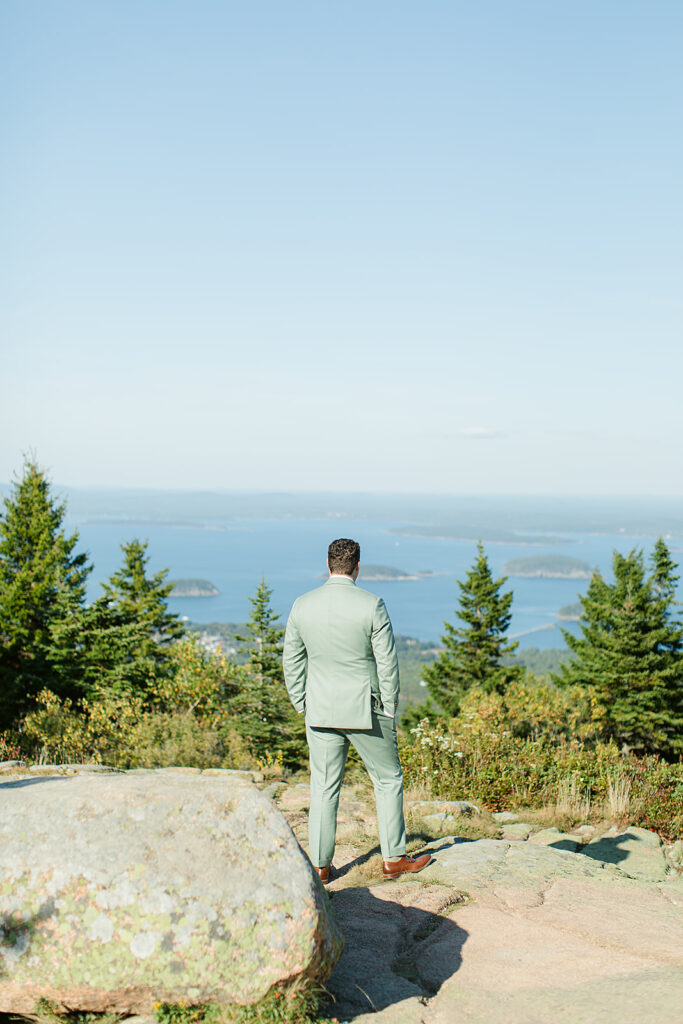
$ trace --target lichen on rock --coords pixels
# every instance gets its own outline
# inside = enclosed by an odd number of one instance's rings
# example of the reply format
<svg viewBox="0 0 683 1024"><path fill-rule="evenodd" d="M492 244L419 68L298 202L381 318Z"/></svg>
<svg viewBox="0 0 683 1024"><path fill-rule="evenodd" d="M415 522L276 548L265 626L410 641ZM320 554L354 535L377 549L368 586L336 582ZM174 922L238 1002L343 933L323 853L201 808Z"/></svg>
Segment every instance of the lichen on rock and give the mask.
<svg viewBox="0 0 683 1024"><path fill-rule="evenodd" d="M24 779L0 784L4 811L0 827L0 1006L2 1012L31 1013L39 997L83 1011L149 1012L155 1001L255 1004L277 985L308 977L325 980L341 951L341 940L316 877L281 813L245 777L152 773L144 775L80 776Z"/></svg>

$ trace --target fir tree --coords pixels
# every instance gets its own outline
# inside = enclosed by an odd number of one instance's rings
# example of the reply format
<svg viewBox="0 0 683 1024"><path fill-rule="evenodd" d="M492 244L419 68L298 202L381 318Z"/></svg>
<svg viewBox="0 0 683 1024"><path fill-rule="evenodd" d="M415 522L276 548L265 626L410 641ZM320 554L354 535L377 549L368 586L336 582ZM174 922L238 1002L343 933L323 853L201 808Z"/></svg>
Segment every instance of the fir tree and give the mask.
<svg viewBox="0 0 683 1024"><path fill-rule="evenodd" d="M671 557L670 552L663 539L659 537L655 544L651 560L652 567L651 580L656 597L665 603L668 616L671 609L679 603L675 599L677 584L680 578L676 573L677 566Z"/></svg>
<svg viewBox="0 0 683 1024"><path fill-rule="evenodd" d="M135 539L120 546L124 557L122 568L111 576L108 582L102 585L105 597L116 605L123 613L145 625L149 633L159 644L167 645L184 635L184 629L177 615L168 611L167 600L173 588L173 583L166 580L168 568L151 575L147 574L149 558L147 553L148 543Z"/></svg>
<svg viewBox="0 0 683 1024"><path fill-rule="evenodd" d="M624 556L615 551L613 558L614 583L608 583L596 572L592 577L585 597L580 597L582 611L580 637L562 631L574 658L563 665L555 680L564 685L578 684L587 687L592 695L595 718L604 739L612 739L627 749L642 752L658 752L670 755L682 750L681 733L683 726L683 627L671 620L670 614L675 586L674 565L663 542L655 548L653 574L647 578L642 552L634 550Z"/></svg>
<svg viewBox="0 0 683 1024"><path fill-rule="evenodd" d="M95 701L105 696L127 697L134 694L144 696L151 680L158 676L159 666L153 648L149 650L149 631L145 624L113 604L105 597L101 597L89 606L72 610L71 614L57 620L51 628L51 661L62 684L59 689L72 695Z"/></svg>
<svg viewBox="0 0 683 1024"><path fill-rule="evenodd" d="M177 615L168 611L167 600L174 584L166 582L167 568L152 575L148 573L147 543L135 539L121 546L124 558L122 567L102 586L104 594L93 610L92 623L99 632L97 639L103 652L107 631L121 652L126 651L124 662L131 689L145 690L145 680L166 672L169 665L169 648L172 643L184 636L185 630Z"/></svg>
<svg viewBox="0 0 683 1024"><path fill-rule="evenodd" d="M0 519L0 726L6 727L30 706L33 698L44 686L69 697L54 661L54 633L62 622L83 607L87 577L91 569L86 554L75 552L79 533L67 534L64 529L66 506L54 499L46 473L30 458L24 464L22 478L15 482L11 495L4 500L5 513Z"/></svg>
<svg viewBox="0 0 683 1024"><path fill-rule="evenodd" d="M271 607L272 590L262 578L253 597L250 598L251 614L247 624L247 635L236 635L236 639L244 644L248 654L247 677L242 691L236 701L236 709L238 713L237 727L258 756L275 758L280 750L285 764L296 765L305 760L306 748L304 719L294 711L286 690L282 665L282 652L284 631L279 622L279 616Z"/></svg>
<svg viewBox="0 0 683 1024"><path fill-rule="evenodd" d="M463 582L457 581L460 591L459 608L456 613L463 625L457 628L446 621L442 641L444 648L435 662L423 669L423 677L427 683L430 695L447 714L456 715L463 697L470 689L477 688L489 693L503 693L510 682L523 675L523 667L503 665L502 660L517 648L517 643L507 641L505 635L511 619L512 592L502 593L501 589L506 581L506 576L494 580L481 542L478 542L476 561Z"/></svg>

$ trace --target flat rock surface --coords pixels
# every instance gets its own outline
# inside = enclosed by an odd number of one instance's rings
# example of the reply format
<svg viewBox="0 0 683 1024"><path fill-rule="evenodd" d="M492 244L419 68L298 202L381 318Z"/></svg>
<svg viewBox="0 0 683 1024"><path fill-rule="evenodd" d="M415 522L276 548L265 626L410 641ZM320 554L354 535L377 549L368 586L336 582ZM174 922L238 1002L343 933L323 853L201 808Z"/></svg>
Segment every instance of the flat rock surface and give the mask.
<svg viewBox="0 0 683 1024"><path fill-rule="evenodd" d="M533 828L529 823L516 822L518 823L504 823L502 829L502 835L504 839L520 840L524 841L531 835Z"/></svg>
<svg viewBox="0 0 683 1024"><path fill-rule="evenodd" d="M342 991L338 1013L348 1018L359 1012L364 997L380 1011L371 1018L389 1024L493 1024L499 1022L554 1024L559 1013L576 1024L618 1021L623 1024L677 1020L683 1000L683 913L666 884L637 882L582 856L524 843L484 840L432 846L436 860L416 878L333 895L333 907L347 939L346 951L330 981L335 993ZM369 936L379 935L371 916L379 917L387 935L369 948ZM456 902L467 889L473 898L464 904Z"/></svg>
<svg viewBox="0 0 683 1024"><path fill-rule="evenodd" d="M246 777L238 774L215 775L167 771L142 774L37 776L0 783L0 1012L31 1013L41 996L73 1010L149 1013L154 1002L256 1002L274 985L306 976L325 978L340 952L341 941L319 882L283 817Z"/></svg>
<svg viewBox="0 0 683 1024"><path fill-rule="evenodd" d="M648 830L636 827L630 827L622 832L612 829L598 838L593 839L582 848L584 854L589 857L615 865L632 877L649 880L663 880L667 877L668 867L664 850L660 839L656 834Z"/></svg>
<svg viewBox="0 0 683 1024"><path fill-rule="evenodd" d="M383 884L379 853L349 842L338 846L335 862L340 874L329 888L333 910L346 940L345 951L326 986L337 1001L328 1010L340 1020L366 1024L557 1024L558 1019L578 1024L671 1024L680 1019L683 1002L683 879L661 872L663 851L657 835L632 828L605 835L588 856L578 834L568 835L554 829L536 830L526 842L446 836L425 844L435 861L418 875ZM356 822L359 833L372 836L372 808L367 806ZM349 800L342 814L349 830L353 801ZM600 857L596 853L617 849L620 856ZM298 834L305 843L305 825L301 822ZM587 838L593 826L580 832Z"/></svg>
<svg viewBox="0 0 683 1024"><path fill-rule="evenodd" d="M552 847L552 848L569 852L576 852L582 847L582 843L577 835L565 833L554 827L549 827L536 832L529 836L529 842Z"/></svg>

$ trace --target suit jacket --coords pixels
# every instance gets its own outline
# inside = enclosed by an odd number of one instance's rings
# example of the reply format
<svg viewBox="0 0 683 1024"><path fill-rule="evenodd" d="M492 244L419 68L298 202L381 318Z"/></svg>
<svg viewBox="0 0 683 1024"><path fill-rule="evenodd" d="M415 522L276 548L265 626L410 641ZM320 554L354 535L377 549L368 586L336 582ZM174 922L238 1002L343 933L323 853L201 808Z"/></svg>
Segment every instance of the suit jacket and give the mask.
<svg viewBox="0 0 683 1024"><path fill-rule="evenodd" d="M399 683L398 663L392 626L382 599L357 586L349 577L331 576L324 585L301 596L294 603L287 624L284 643L283 662L285 681L292 704L300 712L305 712L307 723L314 727L372 729L372 702L378 712L393 718L398 703Z"/></svg>

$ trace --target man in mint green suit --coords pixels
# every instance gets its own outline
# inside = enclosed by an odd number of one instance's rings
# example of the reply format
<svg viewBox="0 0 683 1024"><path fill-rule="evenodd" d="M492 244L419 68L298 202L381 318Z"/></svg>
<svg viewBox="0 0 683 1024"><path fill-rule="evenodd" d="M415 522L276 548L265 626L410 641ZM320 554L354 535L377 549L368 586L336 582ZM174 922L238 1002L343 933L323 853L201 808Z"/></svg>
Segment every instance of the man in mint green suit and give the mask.
<svg viewBox="0 0 683 1024"><path fill-rule="evenodd" d="M432 859L428 854L418 858L406 857L406 836L403 809L403 781L397 746L395 717L398 705L399 683L398 662L391 623L382 599L356 586L361 548L355 541L343 538L331 542L328 552L329 578L324 585L301 596L294 603L287 623L283 656L285 682L294 708L305 716L310 757L311 793L309 816L309 852L312 863L324 883L330 881L336 831L338 801L350 742L354 745L365 765L374 785L384 877L388 879L421 870Z"/></svg>

